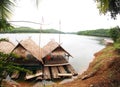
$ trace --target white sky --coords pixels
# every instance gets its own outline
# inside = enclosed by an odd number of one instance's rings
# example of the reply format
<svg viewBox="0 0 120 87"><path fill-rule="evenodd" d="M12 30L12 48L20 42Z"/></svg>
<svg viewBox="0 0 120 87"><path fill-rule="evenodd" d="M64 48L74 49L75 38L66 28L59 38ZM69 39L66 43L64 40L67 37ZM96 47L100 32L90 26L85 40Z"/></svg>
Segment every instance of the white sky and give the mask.
<svg viewBox="0 0 120 87"><path fill-rule="evenodd" d="M12 18L9 20L14 21L20 21L22 20L27 21L31 21L41 23L42 21L42 16L44 19L44 24L47 24L43 26L42 25L43 29L50 28L58 29L59 31L59 20L61 20L61 31L70 32L74 32L84 30L94 29L105 28L116 27L114 26L120 25L119 20L120 22L120 18L119 18L116 20L111 19L110 16L106 16L102 15L100 16L98 9L97 10L96 5L94 1L95 0L41 0L39 4L39 5L38 9L35 4L34 0L18 0L18 2L15 9ZM25 23L14 23L15 25L26 26L37 28L40 28L40 25L31 24Z"/></svg>

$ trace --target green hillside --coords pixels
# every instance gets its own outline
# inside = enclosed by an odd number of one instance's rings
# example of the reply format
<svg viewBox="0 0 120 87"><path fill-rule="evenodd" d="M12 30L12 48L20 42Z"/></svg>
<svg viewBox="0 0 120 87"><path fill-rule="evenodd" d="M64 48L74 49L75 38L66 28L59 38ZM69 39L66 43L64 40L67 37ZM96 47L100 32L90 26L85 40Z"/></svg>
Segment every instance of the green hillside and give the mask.
<svg viewBox="0 0 120 87"><path fill-rule="evenodd" d="M107 37L111 36L109 35L110 29L95 29L97 30L92 30L80 31L76 33L79 35L83 35L96 36Z"/></svg>
<svg viewBox="0 0 120 87"><path fill-rule="evenodd" d="M17 27L19 28L15 28L13 29L8 31L2 32L0 33L65 33L54 29L44 29L44 30L29 28L31 27Z"/></svg>

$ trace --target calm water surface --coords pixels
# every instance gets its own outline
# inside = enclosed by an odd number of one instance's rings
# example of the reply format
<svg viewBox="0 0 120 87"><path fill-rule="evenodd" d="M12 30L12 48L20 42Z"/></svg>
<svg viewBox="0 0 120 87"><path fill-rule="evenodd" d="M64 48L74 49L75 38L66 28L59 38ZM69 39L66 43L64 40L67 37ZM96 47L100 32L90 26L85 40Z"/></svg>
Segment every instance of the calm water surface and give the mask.
<svg viewBox="0 0 120 87"><path fill-rule="evenodd" d="M94 53L95 53L102 49L103 47L104 49L104 45L100 44L100 40L102 40L105 38L101 37L85 36L78 35L68 34L61 34L60 37L60 42L64 49L70 53L73 57L74 58L70 58L69 61L73 66L78 73L82 73L86 68L87 70L87 68L89 64L92 60L94 57ZM0 38L10 38L8 39L16 45L19 41L20 41L24 39L26 39L30 37L31 38L36 42L36 44L40 45L42 47L48 43L51 39L55 39L56 42L59 42L59 35L57 34L39 34L33 33L27 34L21 33L23 34L0 34Z"/></svg>

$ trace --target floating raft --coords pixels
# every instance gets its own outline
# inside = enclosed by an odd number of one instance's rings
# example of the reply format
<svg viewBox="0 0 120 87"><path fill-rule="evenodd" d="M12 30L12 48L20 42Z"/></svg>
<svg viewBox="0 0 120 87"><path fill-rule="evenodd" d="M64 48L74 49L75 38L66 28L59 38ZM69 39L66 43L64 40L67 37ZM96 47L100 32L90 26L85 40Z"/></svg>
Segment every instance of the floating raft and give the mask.
<svg viewBox="0 0 120 87"><path fill-rule="evenodd" d="M39 76L39 80L41 78L42 80L42 76L43 74L41 70L36 70L36 73L32 74L34 73L27 73L24 75L24 79L27 80L34 78L37 78L37 80ZM12 79L19 79L20 77L21 72L13 72L11 76Z"/></svg>
<svg viewBox="0 0 120 87"><path fill-rule="evenodd" d="M72 74L74 76L78 75L78 74L75 70L71 65L68 65L67 68Z"/></svg>
<svg viewBox="0 0 120 87"><path fill-rule="evenodd" d="M64 65L65 64L56 66L54 65L50 66L46 65L48 66L45 65L43 70L45 71L39 70L37 70L36 73L32 74L28 73L27 72L24 78L26 79L24 80L30 80L28 79L36 78L36 80L41 79L42 80L43 79L47 79L45 80L49 79L47 80L52 79L57 79L67 77L71 78L70 77L78 75L78 74L73 68L70 64ZM20 76L20 72L13 72L11 76L12 79L18 79Z"/></svg>
<svg viewBox="0 0 120 87"><path fill-rule="evenodd" d="M66 64L68 65L60 66L44 66L44 79L57 79L63 77L70 77L78 75L77 73L70 64Z"/></svg>

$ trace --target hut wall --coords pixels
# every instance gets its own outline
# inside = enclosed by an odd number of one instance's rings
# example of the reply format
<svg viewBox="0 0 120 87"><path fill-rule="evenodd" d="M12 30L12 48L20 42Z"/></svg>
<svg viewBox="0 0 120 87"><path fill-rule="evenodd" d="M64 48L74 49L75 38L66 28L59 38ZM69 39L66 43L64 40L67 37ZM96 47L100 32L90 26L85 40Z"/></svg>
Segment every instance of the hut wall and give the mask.
<svg viewBox="0 0 120 87"><path fill-rule="evenodd" d="M17 55L18 55L19 58L14 58L11 60L15 63L16 63L21 66L25 68L32 69L32 70L35 69L39 69L43 66L42 65L41 61L40 61L36 58L29 52L21 46L20 45L12 52L15 53Z"/></svg>
<svg viewBox="0 0 120 87"><path fill-rule="evenodd" d="M43 60L45 64L59 64L68 63L68 62L63 56L59 55L49 55L47 56L43 59Z"/></svg>
<svg viewBox="0 0 120 87"><path fill-rule="evenodd" d="M14 53L21 57L25 58L28 52L22 47L20 45L18 48L13 51L13 53Z"/></svg>

